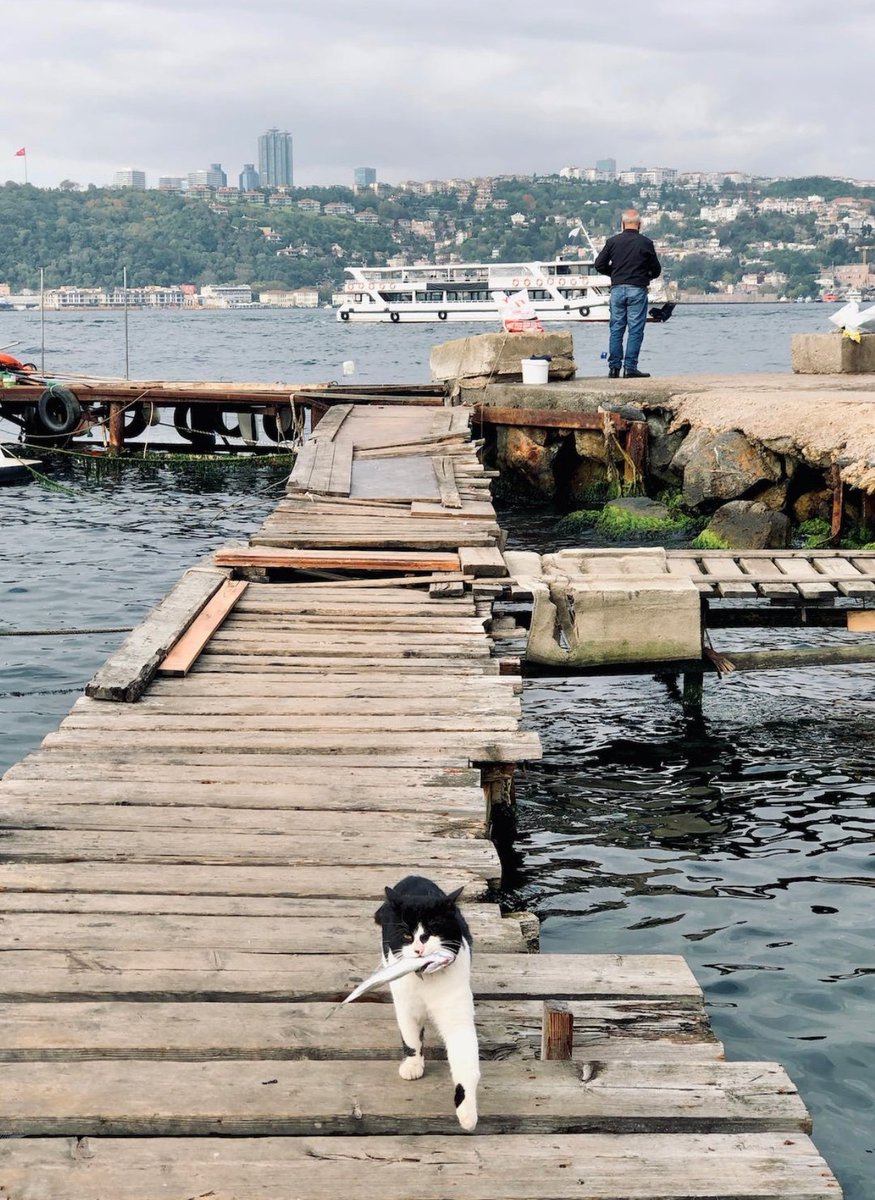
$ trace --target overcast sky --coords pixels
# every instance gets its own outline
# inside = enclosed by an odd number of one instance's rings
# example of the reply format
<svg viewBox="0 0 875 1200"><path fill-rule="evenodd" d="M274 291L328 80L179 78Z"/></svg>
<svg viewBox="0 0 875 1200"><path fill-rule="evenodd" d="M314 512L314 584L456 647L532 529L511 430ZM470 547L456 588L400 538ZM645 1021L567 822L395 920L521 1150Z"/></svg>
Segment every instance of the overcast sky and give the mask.
<svg viewBox="0 0 875 1200"><path fill-rule="evenodd" d="M614 156L620 168L638 165L793 175L818 173L875 178L871 129L875 20L874 0L657 0L594 4L589 0L23 0L5 5L0 148L6 146L6 179L23 180L23 160L14 151L25 145L29 181L55 187L63 178L105 186L123 166L146 170L148 184L220 161L234 184L244 162L257 162L257 136L273 125L293 133L296 185L350 183L355 166L374 166L385 181L553 171Z"/></svg>

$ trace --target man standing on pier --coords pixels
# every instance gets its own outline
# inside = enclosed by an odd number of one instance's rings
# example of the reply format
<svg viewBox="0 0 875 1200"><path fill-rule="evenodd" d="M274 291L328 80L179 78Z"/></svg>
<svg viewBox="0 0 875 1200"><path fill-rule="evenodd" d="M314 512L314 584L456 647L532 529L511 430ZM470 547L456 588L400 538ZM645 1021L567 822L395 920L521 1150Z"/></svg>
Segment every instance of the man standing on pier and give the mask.
<svg viewBox="0 0 875 1200"><path fill-rule="evenodd" d="M597 272L611 278L610 313L609 378L619 378L621 367L625 378L648 378L650 373L638 371L638 358L643 339L647 312L647 291L649 283L661 274L661 267L652 241L640 233L641 218L636 210L630 209L622 213L622 232L609 238L593 264ZM624 334L627 334L625 352L623 348Z"/></svg>

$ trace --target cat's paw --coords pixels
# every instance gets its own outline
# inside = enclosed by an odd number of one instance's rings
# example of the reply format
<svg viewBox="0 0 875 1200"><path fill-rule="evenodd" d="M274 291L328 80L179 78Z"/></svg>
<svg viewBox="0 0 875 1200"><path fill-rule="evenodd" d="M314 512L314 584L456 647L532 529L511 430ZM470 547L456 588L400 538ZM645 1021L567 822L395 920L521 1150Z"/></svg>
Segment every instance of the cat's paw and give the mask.
<svg viewBox="0 0 875 1200"><path fill-rule="evenodd" d="M410 1081L421 1078L424 1072L424 1060L422 1056L417 1055L404 1057L399 1066L399 1074L401 1078Z"/></svg>
<svg viewBox="0 0 875 1200"><path fill-rule="evenodd" d="M457 1117L461 1126L464 1130L469 1132L474 1130L478 1122L478 1115L476 1105L473 1101L466 1101L456 1109Z"/></svg>
<svg viewBox="0 0 875 1200"><path fill-rule="evenodd" d="M471 1131L477 1126L478 1116L476 1102L476 1093L471 1091L466 1094L466 1090L462 1084L456 1084L454 1099L457 1117L462 1128L467 1131Z"/></svg>

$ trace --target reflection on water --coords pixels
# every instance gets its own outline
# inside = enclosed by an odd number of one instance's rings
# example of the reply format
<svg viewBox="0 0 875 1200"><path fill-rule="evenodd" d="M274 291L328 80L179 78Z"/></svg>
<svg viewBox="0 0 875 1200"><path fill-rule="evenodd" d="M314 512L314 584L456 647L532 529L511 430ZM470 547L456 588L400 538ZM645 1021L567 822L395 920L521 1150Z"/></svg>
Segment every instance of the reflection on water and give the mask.
<svg viewBox="0 0 875 1200"><path fill-rule="evenodd" d="M703 718L690 721L663 680L634 676L528 681L524 693L525 722L543 738L545 758L520 772L518 796L521 861L507 881L506 900L515 908L528 907L542 918L542 948L547 951L683 954L703 986L715 1031L725 1042L729 1059L778 1060L787 1067L814 1118L814 1139L840 1178L847 1200L871 1200L875 1146L872 1029L875 959L871 936L875 826L875 668L862 667L706 677ZM721 649L751 643L752 631L721 631ZM793 644L798 634L780 629L771 644Z"/></svg>

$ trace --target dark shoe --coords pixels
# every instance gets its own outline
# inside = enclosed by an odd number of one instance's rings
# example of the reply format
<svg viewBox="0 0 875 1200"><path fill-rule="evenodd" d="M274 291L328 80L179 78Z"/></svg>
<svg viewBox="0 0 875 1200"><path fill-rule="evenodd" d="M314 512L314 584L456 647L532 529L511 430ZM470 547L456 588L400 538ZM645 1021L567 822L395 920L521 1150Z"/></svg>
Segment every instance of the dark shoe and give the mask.
<svg viewBox="0 0 875 1200"><path fill-rule="evenodd" d="M651 377L649 373L642 372L637 369L628 369L624 370L624 378L649 378Z"/></svg>
<svg viewBox="0 0 875 1200"><path fill-rule="evenodd" d="M620 368L616 367L610 367L608 374L609 378L620 378Z"/></svg>

